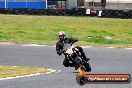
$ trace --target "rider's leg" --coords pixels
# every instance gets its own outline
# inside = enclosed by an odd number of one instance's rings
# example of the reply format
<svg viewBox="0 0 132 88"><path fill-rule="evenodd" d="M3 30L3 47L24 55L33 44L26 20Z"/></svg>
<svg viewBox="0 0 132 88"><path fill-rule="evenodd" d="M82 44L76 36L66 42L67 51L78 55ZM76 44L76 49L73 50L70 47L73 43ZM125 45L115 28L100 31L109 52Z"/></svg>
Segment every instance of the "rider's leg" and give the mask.
<svg viewBox="0 0 132 88"><path fill-rule="evenodd" d="M65 67L69 67L69 63L67 59L64 59L63 64Z"/></svg>
<svg viewBox="0 0 132 88"><path fill-rule="evenodd" d="M75 65L73 63L69 63L69 60L65 58L63 62L63 65L66 67L70 67L68 66L72 67Z"/></svg>
<svg viewBox="0 0 132 88"><path fill-rule="evenodd" d="M79 49L80 52L85 61L91 60L89 59L91 58L87 58L82 48L83 47L78 46L75 48Z"/></svg>

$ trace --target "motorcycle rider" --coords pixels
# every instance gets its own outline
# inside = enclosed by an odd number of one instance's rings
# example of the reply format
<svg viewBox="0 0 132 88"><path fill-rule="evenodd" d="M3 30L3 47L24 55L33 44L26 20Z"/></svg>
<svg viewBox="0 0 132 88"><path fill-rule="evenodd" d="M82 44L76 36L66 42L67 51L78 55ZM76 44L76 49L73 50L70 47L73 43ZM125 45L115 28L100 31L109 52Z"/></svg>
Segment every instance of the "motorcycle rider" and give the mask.
<svg viewBox="0 0 132 88"><path fill-rule="evenodd" d="M66 44L69 44L77 42L78 40L74 38L68 38L65 33L66 32L61 31L60 33L59 31L58 37L59 35L59 40L56 44L56 51L59 56L63 54L62 53L65 51L63 49ZM83 51L82 47L76 46L76 48L80 51L81 55L83 58L86 63L89 59L89 57L88 59ZM63 64L66 68L67 67L71 66L72 68L73 64L69 63L68 59L66 59L66 56L63 62Z"/></svg>

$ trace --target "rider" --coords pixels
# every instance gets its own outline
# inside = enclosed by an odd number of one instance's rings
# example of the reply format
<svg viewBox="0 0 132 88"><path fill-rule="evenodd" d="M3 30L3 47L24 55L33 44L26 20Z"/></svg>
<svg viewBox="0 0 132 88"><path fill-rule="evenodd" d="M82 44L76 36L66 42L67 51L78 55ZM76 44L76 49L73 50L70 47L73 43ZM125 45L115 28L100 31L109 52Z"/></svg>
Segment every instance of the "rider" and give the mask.
<svg viewBox="0 0 132 88"><path fill-rule="evenodd" d="M63 48L65 45L66 44L74 43L78 41L77 39L73 38L68 38L65 33L66 32L60 31L62 32L59 32L58 36L59 34L59 40L56 44L56 49L57 53L59 56L64 52ZM78 46L75 47L80 51L82 58L83 56L84 61L86 61L86 62L90 59L86 57L85 53L84 53L82 48ZM66 59L66 56L63 62L63 65L66 67L73 66L73 65L69 63L68 59Z"/></svg>

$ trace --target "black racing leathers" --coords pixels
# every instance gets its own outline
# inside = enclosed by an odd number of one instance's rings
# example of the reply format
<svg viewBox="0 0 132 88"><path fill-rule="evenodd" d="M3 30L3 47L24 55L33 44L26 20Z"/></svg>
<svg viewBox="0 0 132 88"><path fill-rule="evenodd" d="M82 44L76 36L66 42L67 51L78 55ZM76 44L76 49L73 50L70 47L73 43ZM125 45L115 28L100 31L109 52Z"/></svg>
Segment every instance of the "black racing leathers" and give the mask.
<svg viewBox="0 0 132 88"><path fill-rule="evenodd" d="M63 46L68 43L69 44L77 42L78 40L74 38L66 38L63 40L59 40L56 44L56 51L58 55L61 55L64 51L63 50ZM86 60L86 62L90 59L88 58L87 58L82 48L83 47L76 46L76 47L80 52L85 62ZM68 67L68 62L70 61L66 61L69 59L66 59L66 56L63 62L63 65L66 67Z"/></svg>
<svg viewBox="0 0 132 88"><path fill-rule="evenodd" d="M58 55L61 55L63 52L63 48L65 44L69 44L77 42L78 40L74 38L66 38L62 40L59 40L56 44L56 51Z"/></svg>

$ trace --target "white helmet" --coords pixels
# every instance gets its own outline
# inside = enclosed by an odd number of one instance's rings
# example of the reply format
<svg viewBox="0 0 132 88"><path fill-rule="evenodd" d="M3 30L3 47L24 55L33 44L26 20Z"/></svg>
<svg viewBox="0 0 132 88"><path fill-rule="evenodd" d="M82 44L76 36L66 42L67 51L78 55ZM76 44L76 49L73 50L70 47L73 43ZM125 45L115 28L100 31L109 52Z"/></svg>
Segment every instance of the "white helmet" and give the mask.
<svg viewBox="0 0 132 88"><path fill-rule="evenodd" d="M59 32L58 36L59 34L59 39L63 39L67 37L66 36L65 32L61 31L62 32Z"/></svg>

